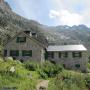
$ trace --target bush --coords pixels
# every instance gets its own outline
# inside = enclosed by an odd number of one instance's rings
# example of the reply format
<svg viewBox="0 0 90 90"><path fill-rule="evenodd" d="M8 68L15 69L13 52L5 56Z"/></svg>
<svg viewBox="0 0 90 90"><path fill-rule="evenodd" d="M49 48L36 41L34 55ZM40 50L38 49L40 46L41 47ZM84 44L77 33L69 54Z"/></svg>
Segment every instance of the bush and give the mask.
<svg viewBox="0 0 90 90"><path fill-rule="evenodd" d="M48 75L46 73L39 69L38 72L42 78L47 79L48 77Z"/></svg>
<svg viewBox="0 0 90 90"><path fill-rule="evenodd" d="M80 73L72 72L66 71L68 72L64 71L62 71L64 72L57 75L57 76L50 81L49 85L48 90L88 90L86 86L86 82L84 77L85 76Z"/></svg>
<svg viewBox="0 0 90 90"><path fill-rule="evenodd" d="M46 78L46 75L48 77L52 77L57 76L55 75L62 71L63 67L62 66L58 64L54 64L48 61L47 61L45 62L41 65L41 67L39 71L40 76L41 74L41 78L44 74Z"/></svg>
<svg viewBox="0 0 90 90"><path fill-rule="evenodd" d="M28 61L24 63L25 68L31 71L36 71L38 69L39 65L38 63L34 62L33 62Z"/></svg>

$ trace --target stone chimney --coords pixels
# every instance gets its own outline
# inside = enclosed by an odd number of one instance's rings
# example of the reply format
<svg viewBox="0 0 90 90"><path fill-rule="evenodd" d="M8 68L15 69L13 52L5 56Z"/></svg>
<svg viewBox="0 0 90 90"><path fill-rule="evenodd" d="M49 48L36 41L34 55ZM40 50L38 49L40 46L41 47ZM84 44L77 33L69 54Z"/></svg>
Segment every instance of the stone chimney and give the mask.
<svg viewBox="0 0 90 90"><path fill-rule="evenodd" d="M24 31L24 33L28 34L30 37L37 37L37 33L36 32L32 32L27 30L28 31Z"/></svg>

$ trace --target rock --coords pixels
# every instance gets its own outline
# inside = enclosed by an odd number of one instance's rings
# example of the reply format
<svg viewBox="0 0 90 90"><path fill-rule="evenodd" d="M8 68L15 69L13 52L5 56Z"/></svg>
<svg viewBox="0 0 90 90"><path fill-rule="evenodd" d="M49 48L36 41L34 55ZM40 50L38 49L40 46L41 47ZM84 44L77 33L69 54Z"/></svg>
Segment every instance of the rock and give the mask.
<svg viewBox="0 0 90 90"><path fill-rule="evenodd" d="M14 73L15 71L15 67L14 66L10 68L10 72Z"/></svg>
<svg viewBox="0 0 90 90"><path fill-rule="evenodd" d="M8 61L13 61L13 58L11 57L5 57L5 60Z"/></svg>

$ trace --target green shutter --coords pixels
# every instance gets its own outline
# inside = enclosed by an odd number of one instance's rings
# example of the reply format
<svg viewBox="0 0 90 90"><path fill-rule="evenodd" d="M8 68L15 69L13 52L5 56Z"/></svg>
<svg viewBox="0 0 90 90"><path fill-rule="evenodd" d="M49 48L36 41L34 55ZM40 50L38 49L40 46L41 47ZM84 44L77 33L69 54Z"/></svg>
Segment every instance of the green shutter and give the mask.
<svg viewBox="0 0 90 90"><path fill-rule="evenodd" d="M7 50L4 50L4 56L7 56Z"/></svg>
<svg viewBox="0 0 90 90"><path fill-rule="evenodd" d="M32 50L22 50L22 56L31 56L32 58Z"/></svg>
<svg viewBox="0 0 90 90"><path fill-rule="evenodd" d="M61 52L58 53L59 58L61 58Z"/></svg>
<svg viewBox="0 0 90 90"><path fill-rule="evenodd" d="M19 37L17 37L17 44L19 41Z"/></svg>
<svg viewBox="0 0 90 90"><path fill-rule="evenodd" d="M19 56L19 50L11 50L10 52L10 56Z"/></svg>
<svg viewBox="0 0 90 90"><path fill-rule="evenodd" d="M80 64L75 64L75 67L80 68Z"/></svg>
<svg viewBox="0 0 90 90"><path fill-rule="evenodd" d="M51 55L52 58L54 58L54 52L52 52Z"/></svg>
<svg viewBox="0 0 90 90"><path fill-rule="evenodd" d="M48 52L45 52L45 59L48 59Z"/></svg>
<svg viewBox="0 0 90 90"><path fill-rule="evenodd" d="M17 41L15 42L20 43L26 42L26 37L17 37Z"/></svg>
<svg viewBox="0 0 90 90"><path fill-rule="evenodd" d="M73 58L78 57L80 57L78 58L82 57L82 52L74 52L72 53L73 57Z"/></svg>

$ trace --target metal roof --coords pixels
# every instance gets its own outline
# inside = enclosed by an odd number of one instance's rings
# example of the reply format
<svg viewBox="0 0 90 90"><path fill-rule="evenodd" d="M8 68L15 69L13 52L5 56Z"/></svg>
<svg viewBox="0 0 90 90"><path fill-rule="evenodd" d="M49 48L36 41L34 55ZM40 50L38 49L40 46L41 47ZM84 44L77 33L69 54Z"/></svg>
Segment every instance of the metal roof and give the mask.
<svg viewBox="0 0 90 90"><path fill-rule="evenodd" d="M81 45L52 45L48 46L47 51L87 51L87 50L84 46L80 44Z"/></svg>

